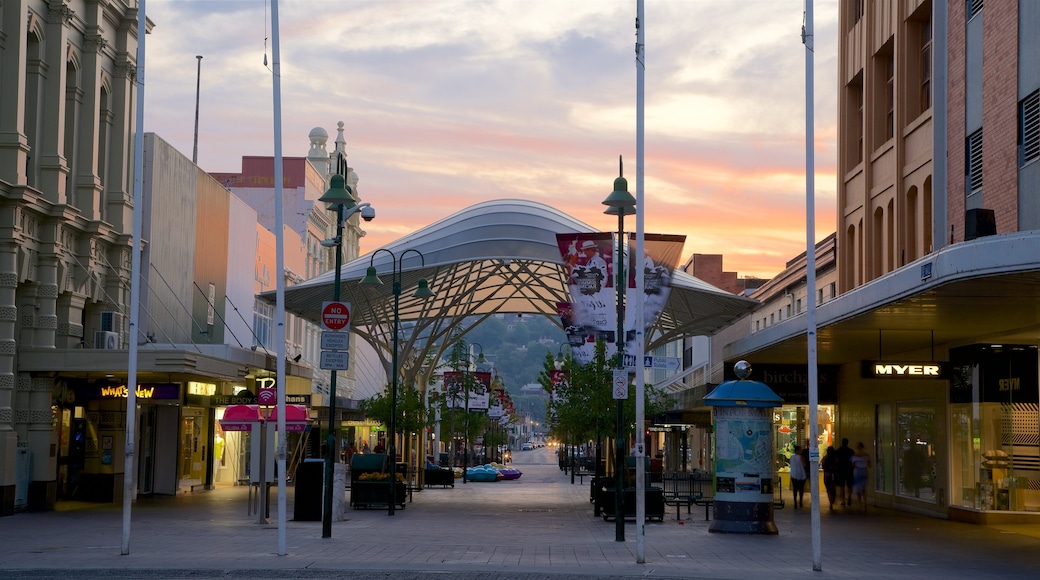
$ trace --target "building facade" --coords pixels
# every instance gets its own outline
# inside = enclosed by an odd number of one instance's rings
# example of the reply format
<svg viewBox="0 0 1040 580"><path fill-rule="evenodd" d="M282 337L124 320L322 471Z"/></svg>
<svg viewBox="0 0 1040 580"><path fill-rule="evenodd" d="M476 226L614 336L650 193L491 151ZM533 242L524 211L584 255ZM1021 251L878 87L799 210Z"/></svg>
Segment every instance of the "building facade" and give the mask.
<svg viewBox="0 0 1040 580"><path fill-rule="evenodd" d="M25 369L20 354L31 349L47 353L93 345L94 333L103 329L102 313L120 310L127 303L131 245L133 110L138 30L136 2L6 0L0 4L0 176L0 214L3 226L0 273L0 420L0 515L12 514L16 504L52 504L56 489L56 460L52 399L56 396L54 376Z"/></svg>
<svg viewBox="0 0 1040 580"><path fill-rule="evenodd" d="M1040 195L1040 67L1040 5L1027 1L981 3L977 0L865 0L840 4L839 187L836 245L838 297L817 307L817 351L822 405L825 376L834 390L833 429L818 423L819 448L830 443L824 436L864 443L874 460L867 491L871 504L974 522L1033 521L1040 509L1040 401L1037 352L1040 320L1036 313L1040 272L1037 206ZM727 367L742 358L766 372L781 364L793 375L804 374L807 348L804 317L795 316L743 337L732 337L721 350Z"/></svg>

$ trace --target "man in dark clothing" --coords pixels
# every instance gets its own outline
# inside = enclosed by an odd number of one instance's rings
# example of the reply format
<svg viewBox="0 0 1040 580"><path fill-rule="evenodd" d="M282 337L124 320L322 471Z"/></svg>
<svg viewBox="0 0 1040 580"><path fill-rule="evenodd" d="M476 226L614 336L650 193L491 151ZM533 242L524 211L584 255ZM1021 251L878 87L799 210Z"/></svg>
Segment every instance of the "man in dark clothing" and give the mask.
<svg viewBox="0 0 1040 580"><path fill-rule="evenodd" d="M837 460L837 467L834 475L835 485L839 492L839 503L844 506L852 506L853 469L852 458L855 453L849 446L849 442L847 438L843 438L841 446L836 450Z"/></svg>

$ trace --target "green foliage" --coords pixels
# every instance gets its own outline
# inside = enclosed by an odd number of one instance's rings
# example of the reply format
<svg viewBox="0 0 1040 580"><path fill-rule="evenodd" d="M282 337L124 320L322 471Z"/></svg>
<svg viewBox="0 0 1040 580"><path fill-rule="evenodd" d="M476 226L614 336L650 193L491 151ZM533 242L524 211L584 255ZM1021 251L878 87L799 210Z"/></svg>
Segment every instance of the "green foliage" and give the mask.
<svg viewBox="0 0 1040 580"><path fill-rule="evenodd" d="M554 392L550 376L556 365L551 353L546 355L538 381L552 396L547 415L547 422L554 437L568 444L576 444L588 441L614 437L617 423L617 400L613 399L612 388L614 365L605 355L606 344L598 340L592 362L581 365L568 354L561 369L567 373L569 380L557 386ZM664 393L647 383L644 388L644 417L651 417L668 409L668 401ZM622 408L623 424L625 428L624 437L631 438L634 430L635 416L635 388L630 388L630 398L623 401Z"/></svg>
<svg viewBox="0 0 1040 580"><path fill-rule="evenodd" d="M417 433L423 430L427 425L427 416L425 406L418 390L410 388L398 388L396 428L399 433ZM361 411L368 417L374 419L389 428L392 404L389 385L384 392L372 398L362 401L359 406Z"/></svg>

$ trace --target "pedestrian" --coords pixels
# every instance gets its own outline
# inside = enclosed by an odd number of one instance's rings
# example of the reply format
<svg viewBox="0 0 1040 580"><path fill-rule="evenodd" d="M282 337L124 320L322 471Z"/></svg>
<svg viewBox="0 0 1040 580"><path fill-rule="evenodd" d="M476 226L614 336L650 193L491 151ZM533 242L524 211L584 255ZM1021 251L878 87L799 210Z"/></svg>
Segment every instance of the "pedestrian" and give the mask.
<svg viewBox="0 0 1040 580"><path fill-rule="evenodd" d="M833 446L828 446L821 462L821 467L823 471L823 479L829 503L829 507L832 511L836 495L835 482L835 474L837 466L837 457L836 452Z"/></svg>
<svg viewBox="0 0 1040 580"><path fill-rule="evenodd" d="M855 453L849 446L848 438L843 438L841 446L836 450L837 462L837 468L835 471L835 483L839 496L839 502L841 506L848 507L852 505L853 493L853 468L851 460Z"/></svg>
<svg viewBox="0 0 1040 580"><path fill-rule="evenodd" d="M793 496L794 508L804 507L804 493L807 476L807 466L803 457L800 446L795 445L789 463L790 468L789 473Z"/></svg>
<svg viewBox="0 0 1040 580"><path fill-rule="evenodd" d="M853 491L855 491L858 507L861 511L865 512L867 507L866 500L866 489L869 472L872 463L869 455L865 450L863 442L859 442L851 459L853 467Z"/></svg>

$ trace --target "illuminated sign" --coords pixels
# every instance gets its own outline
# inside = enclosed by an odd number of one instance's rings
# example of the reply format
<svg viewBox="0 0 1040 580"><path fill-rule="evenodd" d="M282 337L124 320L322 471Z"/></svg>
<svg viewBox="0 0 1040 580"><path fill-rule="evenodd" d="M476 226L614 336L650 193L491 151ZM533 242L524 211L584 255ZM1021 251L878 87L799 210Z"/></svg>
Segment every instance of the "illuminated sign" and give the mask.
<svg viewBox="0 0 1040 580"><path fill-rule="evenodd" d="M869 378L936 379L943 380L948 379L947 363L926 361L922 362L912 361L862 361L862 378Z"/></svg>
<svg viewBox="0 0 1040 580"><path fill-rule="evenodd" d="M216 386L215 384L190 381L187 384L187 391L189 395L212 396L216 394Z"/></svg>
<svg viewBox="0 0 1040 580"><path fill-rule="evenodd" d="M125 384L118 386L109 386L101 387L100 394L102 398L128 398L129 390ZM155 393L155 386L149 386L139 385L135 392L136 397L140 399L151 399Z"/></svg>

